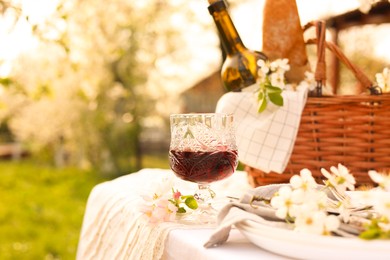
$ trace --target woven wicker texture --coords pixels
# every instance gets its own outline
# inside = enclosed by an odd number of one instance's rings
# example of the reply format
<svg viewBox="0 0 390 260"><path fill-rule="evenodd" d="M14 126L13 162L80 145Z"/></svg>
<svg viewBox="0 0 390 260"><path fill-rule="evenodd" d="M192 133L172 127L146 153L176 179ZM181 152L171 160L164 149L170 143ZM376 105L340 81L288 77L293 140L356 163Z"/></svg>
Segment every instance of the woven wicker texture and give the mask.
<svg viewBox="0 0 390 260"><path fill-rule="evenodd" d="M334 44L325 42L324 36L325 28L323 22L314 22L309 25L317 27L317 39L309 40L308 43L316 43L318 52L323 54L319 55L316 71L316 79L320 86L325 82L324 75L324 69L320 66L325 66L324 55L325 47L331 50L354 74L363 87L369 89L373 95L366 94L346 96L309 97L303 112L293 152L283 175L272 172L268 174L247 165L245 169L248 173L250 182L253 187L275 183L287 183L293 174L299 174L300 170L307 168L312 171L313 176L319 181L323 178L320 169L324 168L328 169L332 166L336 166L340 163L347 167L354 176L358 185L373 184L368 175L368 170L389 171L390 165L390 94L378 94L371 81L365 76L363 72L352 64ZM321 95L321 90L316 93Z"/></svg>
<svg viewBox="0 0 390 260"><path fill-rule="evenodd" d="M303 113L293 152L284 174L271 173L266 174L254 168L246 167L252 186L258 186L273 183L288 182L292 174L299 174L300 170L304 168L310 169L314 177L321 178L320 168L328 169L341 163L347 167L354 176L359 185L372 183L367 173L370 169L379 170L390 170L390 94L383 94L377 96L369 95L353 96L309 97Z"/></svg>

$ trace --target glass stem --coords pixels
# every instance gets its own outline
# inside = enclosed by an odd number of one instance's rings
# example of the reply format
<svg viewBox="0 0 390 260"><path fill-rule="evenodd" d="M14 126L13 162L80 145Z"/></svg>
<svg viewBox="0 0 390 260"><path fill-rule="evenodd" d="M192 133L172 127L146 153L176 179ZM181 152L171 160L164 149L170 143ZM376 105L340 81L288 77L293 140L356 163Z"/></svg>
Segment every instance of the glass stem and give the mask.
<svg viewBox="0 0 390 260"><path fill-rule="evenodd" d="M215 197L215 193L211 190L209 185L205 184L198 184L198 189L194 195L194 198L197 200L199 209L203 210L210 209L211 207L211 203L214 197Z"/></svg>

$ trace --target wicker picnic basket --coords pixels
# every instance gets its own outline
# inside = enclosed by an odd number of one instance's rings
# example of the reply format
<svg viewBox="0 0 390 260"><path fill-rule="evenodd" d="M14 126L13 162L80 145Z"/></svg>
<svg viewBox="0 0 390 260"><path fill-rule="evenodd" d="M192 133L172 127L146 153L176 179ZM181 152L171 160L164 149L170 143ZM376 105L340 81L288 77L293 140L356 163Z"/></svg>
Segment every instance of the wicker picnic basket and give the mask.
<svg viewBox="0 0 390 260"><path fill-rule="evenodd" d="M309 96L303 112L294 148L288 164L283 174L273 172L267 173L249 166L244 167L248 174L251 185L255 187L273 183L283 183L288 182L292 175L297 174L304 168L311 170L314 177L319 181L323 177L319 169L324 168L328 169L332 166L336 166L340 163L347 167L354 176L358 185L371 185L372 182L368 175L369 170L385 171L390 169L390 94L382 93L373 84L362 71L349 61L336 45L325 41L325 22L312 22L307 27L316 26L317 37L308 41L308 44L317 44L317 63L315 76L318 86L313 96ZM325 48L332 51L353 73L362 86L370 91L361 95L339 96L321 96L321 87L325 81Z"/></svg>

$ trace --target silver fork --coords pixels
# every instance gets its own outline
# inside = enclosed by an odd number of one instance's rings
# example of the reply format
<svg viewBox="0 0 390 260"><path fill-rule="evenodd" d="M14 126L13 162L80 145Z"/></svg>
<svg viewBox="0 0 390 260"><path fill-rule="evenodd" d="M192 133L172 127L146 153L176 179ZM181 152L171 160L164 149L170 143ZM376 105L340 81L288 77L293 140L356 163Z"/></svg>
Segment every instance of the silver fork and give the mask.
<svg viewBox="0 0 390 260"><path fill-rule="evenodd" d="M349 211L351 215L353 215L361 217L368 217L368 216L376 213L373 211L373 207L372 205L368 205L356 206L351 202L351 197L347 194L343 194L338 191L335 188L331 187L327 187L337 200L338 201L335 201L330 198L328 198L328 204L331 208L336 209L340 207L340 202L344 207L345 209Z"/></svg>

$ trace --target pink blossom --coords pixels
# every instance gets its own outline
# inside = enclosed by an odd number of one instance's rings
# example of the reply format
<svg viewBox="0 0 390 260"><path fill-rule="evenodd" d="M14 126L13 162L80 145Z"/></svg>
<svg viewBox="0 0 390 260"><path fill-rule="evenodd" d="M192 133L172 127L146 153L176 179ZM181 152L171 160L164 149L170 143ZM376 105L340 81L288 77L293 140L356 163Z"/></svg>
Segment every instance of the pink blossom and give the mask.
<svg viewBox="0 0 390 260"><path fill-rule="evenodd" d="M168 221L174 221L176 216L176 213L178 209L173 203L166 199L158 199L160 200L156 200L154 206L155 206L151 212L150 217L150 223L156 223Z"/></svg>
<svg viewBox="0 0 390 260"><path fill-rule="evenodd" d="M181 192L177 191L173 193L173 198L174 200L178 200L181 196L182 195Z"/></svg>

